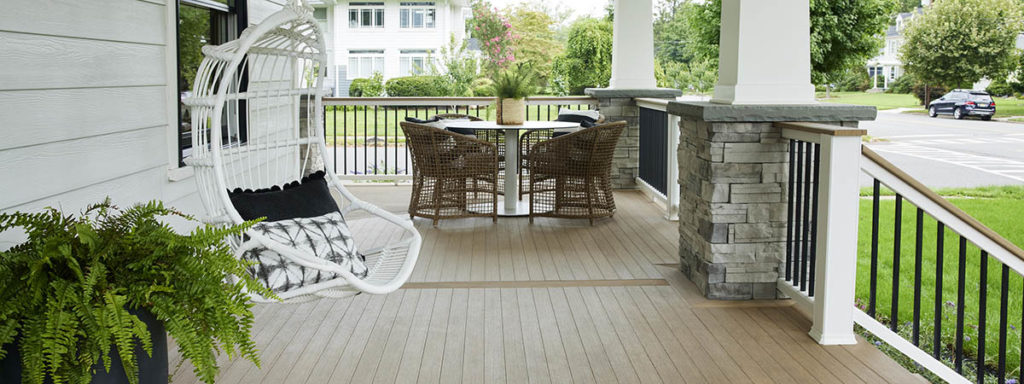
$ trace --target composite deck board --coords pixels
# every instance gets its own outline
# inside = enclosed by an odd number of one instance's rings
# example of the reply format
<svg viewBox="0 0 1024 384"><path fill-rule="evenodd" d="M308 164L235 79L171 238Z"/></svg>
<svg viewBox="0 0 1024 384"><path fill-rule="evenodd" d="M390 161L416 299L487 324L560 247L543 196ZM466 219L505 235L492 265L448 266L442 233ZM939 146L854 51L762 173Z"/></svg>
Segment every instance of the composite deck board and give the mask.
<svg viewBox="0 0 1024 384"><path fill-rule="evenodd" d="M807 334L811 322L793 306L784 301L724 302L706 300L678 270L677 223L666 221L656 206L634 191L616 193L618 212L614 218L597 220L592 227L586 220L502 218L497 223L481 218L442 221L436 229L427 219L414 221L425 241L409 286L386 296L365 295L336 299L319 299L297 304L258 304L253 308L257 319L252 334L262 353L262 370L245 360L218 358L221 368L218 383L665 383L784 382L903 383L921 381L865 341L853 346L819 346ZM402 214L409 187L355 187L356 194ZM398 233L378 222L365 222L355 214L348 220L361 246L371 247ZM190 364L172 352L173 383L198 383Z"/></svg>

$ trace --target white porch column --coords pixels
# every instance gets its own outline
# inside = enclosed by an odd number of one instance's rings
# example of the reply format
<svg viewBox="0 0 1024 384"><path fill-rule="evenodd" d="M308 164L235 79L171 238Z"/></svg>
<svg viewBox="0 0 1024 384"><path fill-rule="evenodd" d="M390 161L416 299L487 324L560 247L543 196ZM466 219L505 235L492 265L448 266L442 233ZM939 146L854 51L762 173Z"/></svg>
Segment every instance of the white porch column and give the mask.
<svg viewBox="0 0 1024 384"><path fill-rule="evenodd" d="M814 88L810 81L811 68L810 57L810 25L808 0L722 0L719 70L719 77L711 102L722 104L814 104ZM616 29L619 25L619 4L622 0L616 2Z"/></svg>
<svg viewBox="0 0 1024 384"><path fill-rule="evenodd" d="M883 74L884 75L883 82L883 87L884 89L888 89L888 81L891 74L892 68L893 67L884 67Z"/></svg>
<svg viewBox="0 0 1024 384"><path fill-rule="evenodd" d="M611 78L609 84L609 89L656 89L656 82L654 74L654 62L652 14L652 0L614 0L614 22Z"/></svg>

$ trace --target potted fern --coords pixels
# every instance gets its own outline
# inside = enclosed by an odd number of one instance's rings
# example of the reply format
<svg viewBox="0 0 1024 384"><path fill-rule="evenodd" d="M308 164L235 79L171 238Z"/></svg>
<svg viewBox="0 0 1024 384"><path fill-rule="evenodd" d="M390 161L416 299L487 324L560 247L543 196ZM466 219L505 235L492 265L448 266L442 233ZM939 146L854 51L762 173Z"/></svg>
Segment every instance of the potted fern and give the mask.
<svg viewBox="0 0 1024 384"><path fill-rule="evenodd" d="M121 210L108 202L89 207L78 217L51 208L38 213L0 214L0 232L19 231L28 236L25 242L0 253L0 359L4 359L0 382L45 383L167 383L166 333L173 337L183 358L190 360L199 379L212 384L218 371L216 356L219 351L260 363L250 332L254 319L247 293L272 294L246 273L247 265L235 258L224 240L239 234L251 224L226 227L199 226L189 234L178 234L162 220L170 216L195 221L192 217L167 208L157 201Z"/></svg>
<svg viewBox="0 0 1024 384"><path fill-rule="evenodd" d="M520 64L498 73L494 80L492 88L497 99L496 104L496 115L498 124L513 125L521 125L525 120L525 98L535 91L533 74L530 68Z"/></svg>

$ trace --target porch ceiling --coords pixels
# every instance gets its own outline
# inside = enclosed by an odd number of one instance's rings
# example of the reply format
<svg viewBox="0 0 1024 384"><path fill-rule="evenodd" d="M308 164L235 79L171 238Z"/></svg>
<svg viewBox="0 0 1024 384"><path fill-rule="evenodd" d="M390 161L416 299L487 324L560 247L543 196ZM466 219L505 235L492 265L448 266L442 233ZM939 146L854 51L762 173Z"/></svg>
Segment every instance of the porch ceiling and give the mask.
<svg viewBox="0 0 1024 384"><path fill-rule="evenodd" d="M262 370L245 361L221 359L222 371L217 383L436 382L662 382L666 383L721 382L914 382L919 380L862 339L858 345L823 347L806 335L811 323L787 301L753 302L708 301L677 271L677 224L663 220L658 209L636 192L617 192L618 211L614 219L598 221L592 228L585 221L541 220L531 226L526 219L501 219L494 225L489 219L444 221L436 230L428 221L417 221L425 244L410 284L397 292L382 296L360 295L353 298L316 300L307 303L258 305L255 309L257 324L252 332L262 352ZM356 187L352 191L391 211L405 211L409 187ZM184 364L175 371L173 383L195 383L190 364Z"/></svg>

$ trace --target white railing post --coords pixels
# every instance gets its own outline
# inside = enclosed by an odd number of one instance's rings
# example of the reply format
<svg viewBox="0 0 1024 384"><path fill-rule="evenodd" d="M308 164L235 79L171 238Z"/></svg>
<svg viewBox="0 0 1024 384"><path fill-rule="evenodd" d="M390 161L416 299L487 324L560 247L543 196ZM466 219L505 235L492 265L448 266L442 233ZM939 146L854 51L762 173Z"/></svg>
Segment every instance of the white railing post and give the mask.
<svg viewBox="0 0 1024 384"><path fill-rule="evenodd" d="M809 334L822 345L836 345L857 344L853 328L853 317L855 294L858 234L860 156L861 136L849 136L820 134L820 164L818 200L819 214L817 225L816 251L817 259L814 288L813 325Z"/></svg>
<svg viewBox="0 0 1024 384"><path fill-rule="evenodd" d="M667 208L666 219L673 221L679 221L679 181L678 156L679 134L679 117L672 114L667 114L667 120L668 138L667 142L668 148L667 156L668 160L667 173L667 200L666 204Z"/></svg>

